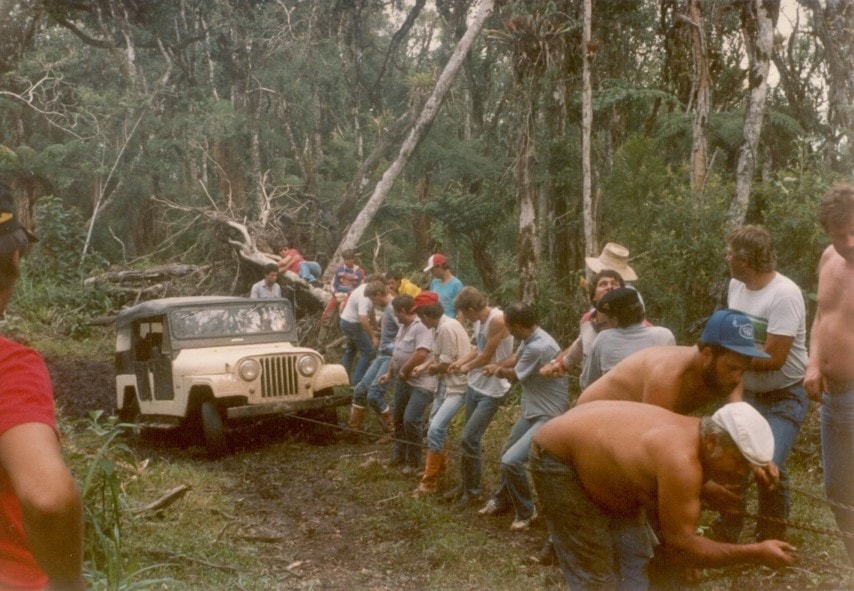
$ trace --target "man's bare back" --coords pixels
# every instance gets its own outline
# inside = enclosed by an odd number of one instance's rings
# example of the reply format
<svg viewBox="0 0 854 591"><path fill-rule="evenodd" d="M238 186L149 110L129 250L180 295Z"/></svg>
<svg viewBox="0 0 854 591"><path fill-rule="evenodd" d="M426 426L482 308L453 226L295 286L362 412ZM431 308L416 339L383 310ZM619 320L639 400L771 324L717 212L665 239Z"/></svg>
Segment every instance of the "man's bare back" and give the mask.
<svg viewBox="0 0 854 591"><path fill-rule="evenodd" d="M683 475L698 498L701 489L703 472L698 454L699 418L676 415L656 406L624 401L597 401L573 409L543 426L534 437L542 449L574 466L580 475L584 487L595 500L607 510L615 514L633 514L642 506L655 511L659 473L665 470Z"/></svg>
<svg viewBox="0 0 854 591"><path fill-rule="evenodd" d="M533 444L538 449L571 466L581 482L585 495L603 511L613 517L636 514L642 506L656 513L665 546L673 555L698 566L718 566L753 561L776 567L791 564L795 561L792 546L777 540L742 545L722 544L697 535L695 530L701 511L700 498L703 482L710 478L733 482L743 479L750 466L737 447L723 444L716 433L702 435L699 418L680 415L653 405L624 401L595 401L578 406L545 424L534 436ZM766 439L772 438L769 426L765 423ZM756 410L740 402L762 421ZM771 448L764 452L770 458Z"/></svg>
<svg viewBox="0 0 854 591"><path fill-rule="evenodd" d="M682 414L688 413L711 401L741 400L740 374L736 382L732 376L722 378L724 382L717 389L704 378L703 367L710 363L711 353L705 354L695 346L664 346L644 349L626 358L590 386L579 396L576 405L598 400L622 400L652 404ZM743 374L747 362L740 360L740 356L725 354L720 358L742 367L739 373Z"/></svg>

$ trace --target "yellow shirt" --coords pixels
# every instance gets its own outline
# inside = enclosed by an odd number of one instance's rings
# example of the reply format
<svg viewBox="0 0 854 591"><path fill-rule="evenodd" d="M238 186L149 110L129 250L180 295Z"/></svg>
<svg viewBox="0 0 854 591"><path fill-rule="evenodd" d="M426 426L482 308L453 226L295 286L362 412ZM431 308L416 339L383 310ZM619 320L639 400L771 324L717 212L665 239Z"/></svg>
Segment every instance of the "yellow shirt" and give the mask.
<svg viewBox="0 0 854 591"><path fill-rule="evenodd" d="M398 289L398 293L402 295L409 295L414 298L421 292L421 289L406 278L402 278Z"/></svg>

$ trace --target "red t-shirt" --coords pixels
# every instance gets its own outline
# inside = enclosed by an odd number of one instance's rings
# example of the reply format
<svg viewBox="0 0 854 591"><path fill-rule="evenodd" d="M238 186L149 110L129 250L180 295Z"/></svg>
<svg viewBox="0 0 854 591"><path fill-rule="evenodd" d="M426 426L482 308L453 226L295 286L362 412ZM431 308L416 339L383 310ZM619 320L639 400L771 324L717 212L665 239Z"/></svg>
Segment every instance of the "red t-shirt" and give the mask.
<svg viewBox="0 0 854 591"><path fill-rule="evenodd" d="M0 437L14 426L29 423L43 423L55 428L53 397L50 379L46 366L37 352L0 336ZM20 505L5 472L0 466L0 589L31 590L42 590L48 583L47 576L35 560L27 545Z"/></svg>
<svg viewBox="0 0 854 591"><path fill-rule="evenodd" d="M283 259L291 256L295 258L286 269L294 273L299 273L299 265L304 259L300 252L295 249L291 248L286 250Z"/></svg>

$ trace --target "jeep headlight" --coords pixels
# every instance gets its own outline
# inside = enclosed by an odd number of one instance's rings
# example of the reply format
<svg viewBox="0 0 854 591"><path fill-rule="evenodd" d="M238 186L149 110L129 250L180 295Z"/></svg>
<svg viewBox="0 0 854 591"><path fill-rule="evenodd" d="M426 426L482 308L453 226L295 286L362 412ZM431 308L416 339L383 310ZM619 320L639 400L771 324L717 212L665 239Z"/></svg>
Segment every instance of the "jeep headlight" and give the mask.
<svg viewBox="0 0 854 591"><path fill-rule="evenodd" d="M239 363L237 368L238 374L244 381L250 382L256 380L259 376L261 372L261 367L257 360L251 359L245 359Z"/></svg>
<svg viewBox="0 0 854 591"><path fill-rule="evenodd" d="M306 377L309 377L316 373L319 367L319 361L315 356L305 355L300 358L297 363L297 368L300 374Z"/></svg>

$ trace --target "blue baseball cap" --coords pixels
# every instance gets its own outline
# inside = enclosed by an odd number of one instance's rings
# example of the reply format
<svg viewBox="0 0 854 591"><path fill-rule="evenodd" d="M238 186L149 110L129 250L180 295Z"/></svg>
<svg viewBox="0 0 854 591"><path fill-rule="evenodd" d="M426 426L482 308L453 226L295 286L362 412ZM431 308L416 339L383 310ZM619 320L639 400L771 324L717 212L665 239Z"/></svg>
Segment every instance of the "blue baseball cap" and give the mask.
<svg viewBox="0 0 854 591"><path fill-rule="evenodd" d="M756 348L754 340L754 331L753 326L749 318L740 312L732 309L721 309L712 314L707 322L700 339L703 343L716 345L745 356L761 358L771 358L768 354Z"/></svg>

